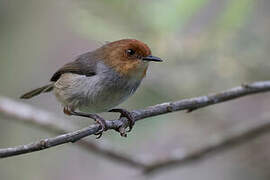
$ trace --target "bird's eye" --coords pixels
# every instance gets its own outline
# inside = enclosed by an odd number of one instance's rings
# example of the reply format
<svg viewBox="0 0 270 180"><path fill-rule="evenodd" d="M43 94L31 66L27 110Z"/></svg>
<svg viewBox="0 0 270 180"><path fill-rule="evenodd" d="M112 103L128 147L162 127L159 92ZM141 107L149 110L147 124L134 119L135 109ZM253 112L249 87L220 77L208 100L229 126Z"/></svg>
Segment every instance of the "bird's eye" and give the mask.
<svg viewBox="0 0 270 180"><path fill-rule="evenodd" d="M131 56L135 54L135 51L132 49L128 49L127 52L128 55Z"/></svg>

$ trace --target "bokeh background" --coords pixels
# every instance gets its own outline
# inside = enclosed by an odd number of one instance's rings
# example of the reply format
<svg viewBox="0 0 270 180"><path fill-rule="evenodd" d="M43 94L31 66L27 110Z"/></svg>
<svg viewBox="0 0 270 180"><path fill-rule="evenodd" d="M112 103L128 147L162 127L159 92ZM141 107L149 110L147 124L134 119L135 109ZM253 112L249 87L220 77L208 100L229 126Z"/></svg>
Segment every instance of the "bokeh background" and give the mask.
<svg viewBox="0 0 270 180"><path fill-rule="evenodd" d="M165 59L164 63L153 63L141 87L130 99L121 106L131 110L165 102L216 92L248 82L259 80L266 80L270 78L270 35L270 0L125 0L65 0L61 1L47 0L0 0L0 95L20 101L18 97L23 93L47 83L53 73L60 67L82 53L93 50L106 42L126 38L134 38L146 42L151 48L154 55ZM75 145L69 144L34 153L0 160L0 180L22 179L29 180L66 179L148 179L155 180L170 179L241 180L268 180L270 176L270 135L265 135L246 144L196 163L164 171L153 176L145 177L138 171L119 163L111 161L81 149ZM155 157L165 157L170 154L187 152L208 142L209 138L238 125L270 118L270 94L265 93L201 109L190 114L179 112L151 118L138 122L126 139L111 131L106 133L97 143L109 143L114 150L127 153L131 156L145 160ZM43 138L55 136L45 131L4 118L0 114L0 148L24 144ZM84 119L65 117L62 113L62 108L51 93L23 102L54 113L70 122L82 127L92 122ZM116 115L104 114L108 118L116 118ZM87 137L95 142L94 137Z"/></svg>

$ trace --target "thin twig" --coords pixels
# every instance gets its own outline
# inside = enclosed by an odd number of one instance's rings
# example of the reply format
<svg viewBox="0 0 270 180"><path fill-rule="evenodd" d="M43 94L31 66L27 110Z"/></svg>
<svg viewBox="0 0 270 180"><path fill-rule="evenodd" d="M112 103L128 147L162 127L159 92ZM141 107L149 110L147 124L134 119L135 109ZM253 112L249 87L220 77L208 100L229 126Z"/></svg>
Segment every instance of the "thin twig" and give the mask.
<svg viewBox="0 0 270 180"><path fill-rule="evenodd" d="M160 104L143 109L132 111L133 115L136 121L149 117L155 116L176 111L184 110L188 110L188 112L207 106L238 98L241 97L252 94L265 92L270 90L270 81L263 81L261 82L257 82L233 88L223 92L211 95L198 97L194 98ZM41 150L59 145L70 142L75 142L80 139L87 136L94 134L101 128L99 124L97 124L72 132L68 133L52 138L43 139L34 143L29 144L5 149L0 149L0 157L2 158ZM128 123L127 118L122 118L116 120L106 121L108 129L113 129L117 130L123 127L127 127ZM137 163L139 167L143 167L148 166L141 163ZM0 107L0 112L4 114L6 113L3 109L3 107ZM17 108L13 108L12 107L13 111L17 111ZM5 105L3 104L1 100L0 105Z"/></svg>

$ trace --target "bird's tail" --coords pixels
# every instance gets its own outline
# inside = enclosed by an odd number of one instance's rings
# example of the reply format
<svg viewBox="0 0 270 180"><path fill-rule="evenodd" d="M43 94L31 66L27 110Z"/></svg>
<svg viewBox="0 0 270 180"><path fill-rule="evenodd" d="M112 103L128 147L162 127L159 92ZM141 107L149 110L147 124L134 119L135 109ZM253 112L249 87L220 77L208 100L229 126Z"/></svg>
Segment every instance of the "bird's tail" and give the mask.
<svg viewBox="0 0 270 180"><path fill-rule="evenodd" d="M23 99L29 99L42 93L44 93L52 91L54 86L54 83L47 85L36 89L24 94L19 98Z"/></svg>

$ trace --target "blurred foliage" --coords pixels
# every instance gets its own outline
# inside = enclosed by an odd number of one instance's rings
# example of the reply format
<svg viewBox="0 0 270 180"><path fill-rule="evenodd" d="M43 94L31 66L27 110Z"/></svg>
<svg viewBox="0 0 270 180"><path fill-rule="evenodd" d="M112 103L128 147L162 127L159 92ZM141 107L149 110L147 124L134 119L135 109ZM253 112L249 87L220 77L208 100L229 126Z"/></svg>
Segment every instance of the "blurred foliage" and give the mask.
<svg viewBox="0 0 270 180"><path fill-rule="evenodd" d="M62 1L20 0L0 0L0 80L2 84L0 88L0 94L16 99L24 92L47 83L52 73L81 53L95 49L107 41L112 41L124 38L134 38L144 41L151 47L153 54L162 58L166 61L161 64L152 64L145 80L135 95L122 105L129 109L135 109L158 103L215 92L246 82L269 79L270 20L270 1L266 0L253 1L249 0L93 0ZM269 95L259 95L205 109L191 114L186 114L182 112L159 116L138 123L127 139L123 139L113 132L104 135L102 142L108 140L114 148L145 159L155 155L163 158L169 153L176 151L182 151L197 147L205 142L210 135L216 134L237 124L269 117L268 108L270 104ZM46 151L0 161L0 179L63 179L105 179L112 178L111 173L120 174L118 179L144 179L139 176L133 177L131 169L110 162L70 145L66 145ZM265 137L248 145L195 166L191 166L183 169L165 173L151 179L174 179L179 176L188 179L269 179L269 167L267 150L270 146L268 141ZM0 116L0 147L6 147L30 142L42 137L46 137L50 135L35 128L8 121ZM44 95L25 102L56 113L63 117L61 108L52 95ZM75 118L68 118L72 123L76 123L82 126L90 124L88 120L79 120ZM105 118L112 118L112 114L104 114Z"/></svg>

